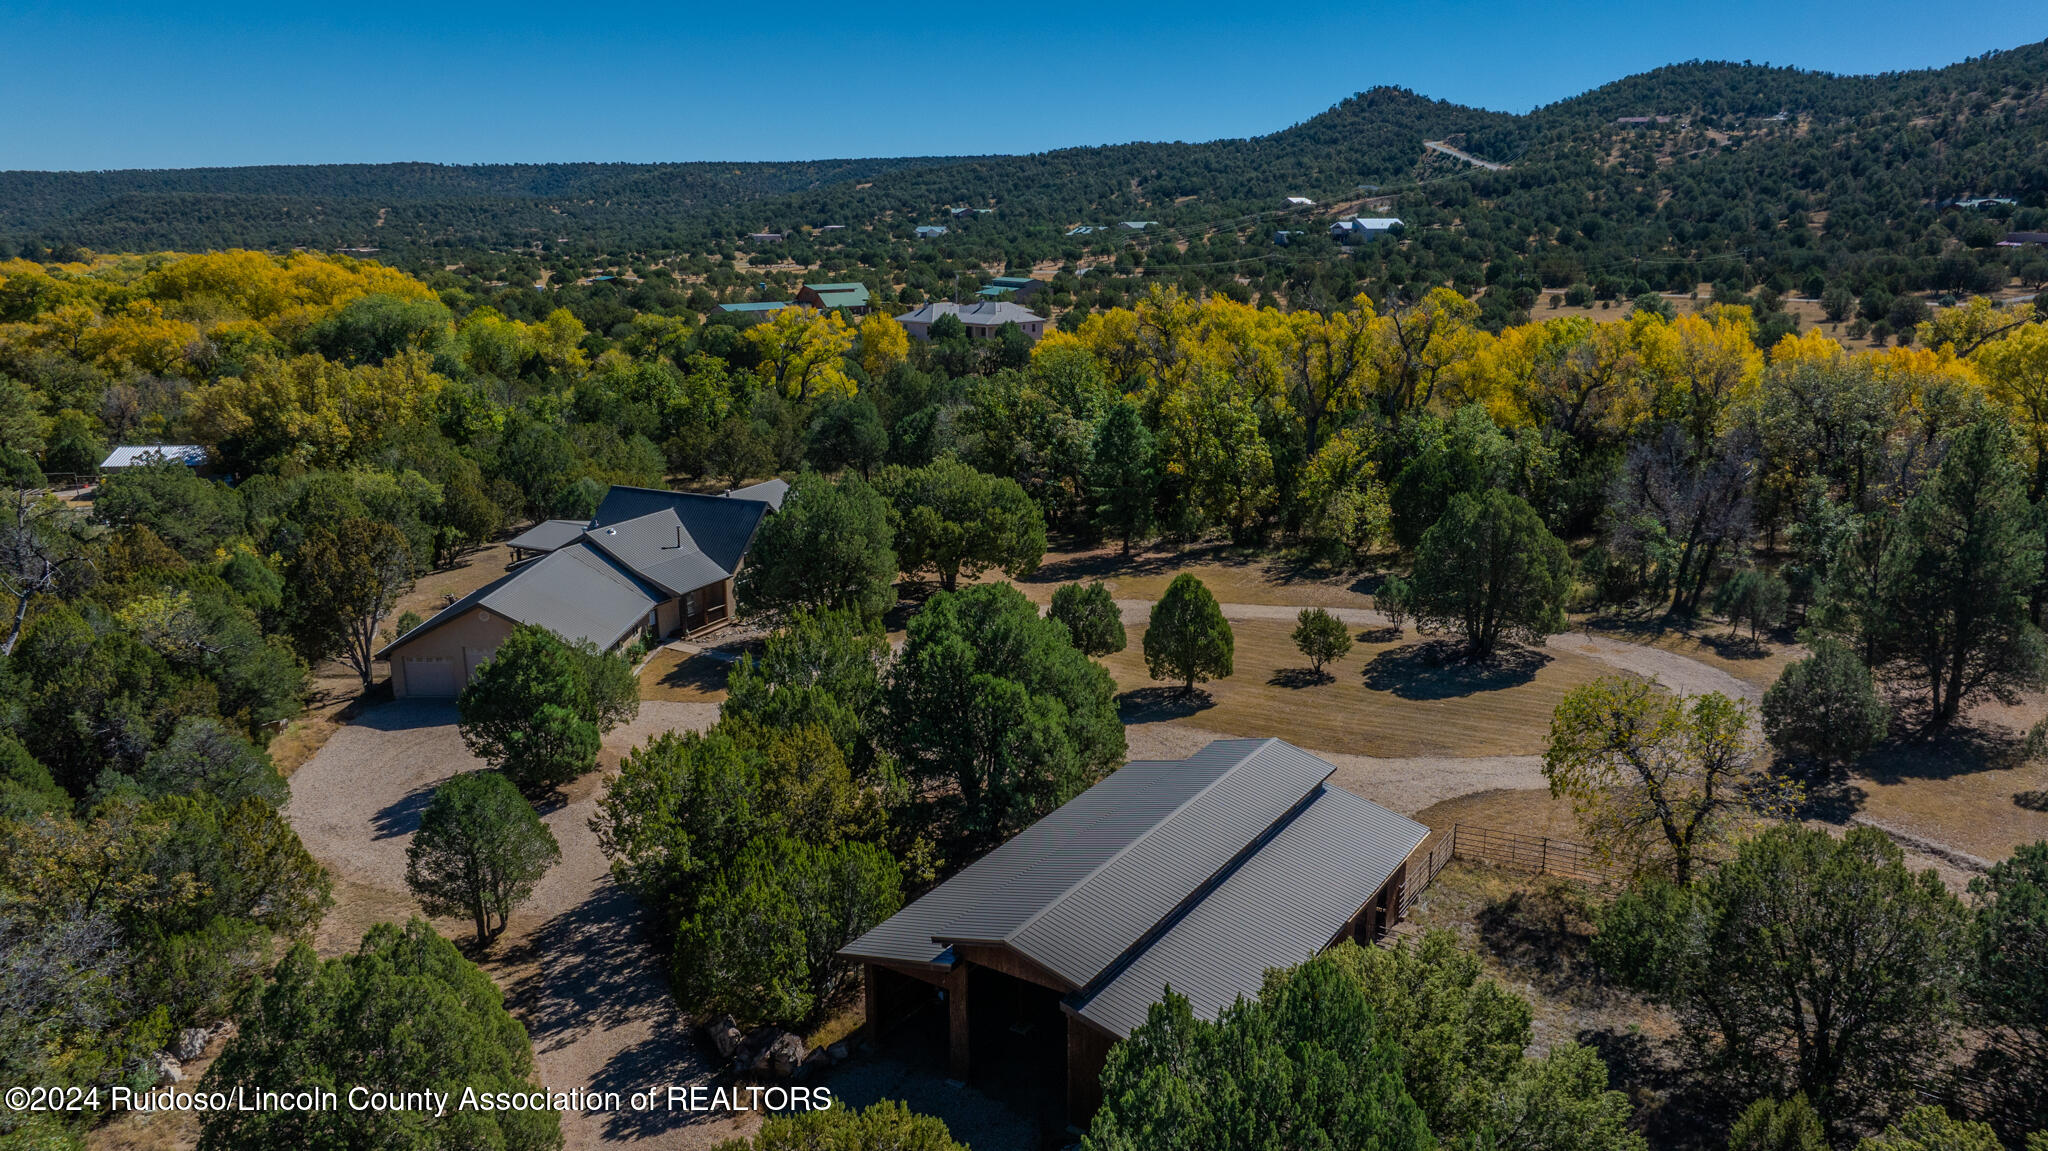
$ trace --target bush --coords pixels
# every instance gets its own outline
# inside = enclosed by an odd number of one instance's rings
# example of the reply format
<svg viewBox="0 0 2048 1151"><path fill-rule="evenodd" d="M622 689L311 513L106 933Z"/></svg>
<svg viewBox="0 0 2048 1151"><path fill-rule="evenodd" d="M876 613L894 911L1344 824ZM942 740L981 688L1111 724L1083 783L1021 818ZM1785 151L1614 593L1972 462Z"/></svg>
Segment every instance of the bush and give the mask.
<svg viewBox="0 0 2048 1151"><path fill-rule="evenodd" d="M483 664L458 698L462 736L472 752L500 771L527 794L544 793L595 769L600 734L595 719L583 713L587 707L583 667L576 652L552 633L529 624L515 628L490 659Z"/></svg>
<svg viewBox="0 0 2048 1151"><path fill-rule="evenodd" d="M1320 677L1325 663L1340 659L1351 651L1352 641L1347 626L1322 608L1307 608L1300 612L1291 638L1303 655L1311 661L1312 670Z"/></svg>
<svg viewBox="0 0 2048 1151"><path fill-rule="evenodd" d="M1047 616L1066 625L1074 646L1091 657L1098 657L1124 650L1127 645L1127 637L1120 611L1108 587L1099 580L1085 584L1076 583L1063 585L1054 592Z"/></svg>
<svg viewBox="0 0 2048 1151"><path fill-rule="evenodd" d="M419 828L407 850L406 882L430 915L467 915L474 924L477 944L482 945L503 931L513 908L530 897L533 887L562 856L555 837L505 775L474 771L442 782L421 816Z"/></svg>
<svg viewBox="0 0 2048 1151"><path fill-rule="evenodd" d="M1878 693L1871 672L1850 648L1833 638L1820 637L1811 644L1811 656L1788 665L1762 699L1762 714L1765 733L1772 745L1788 758L1807 759L1832 766L1852 762L1887 735L1889 711Z"/></svg>
<svg viewBox="0 0 2048 1151"><path fill-rule="evenodd" d="M943 1120L910 1111L903 1103L884 1099L863 1110L836 1105L829 1109L768 1118L753 1139L734 1139L721 1145L716 1151L967 1151L966 1146L953 1140Z"/></svg>

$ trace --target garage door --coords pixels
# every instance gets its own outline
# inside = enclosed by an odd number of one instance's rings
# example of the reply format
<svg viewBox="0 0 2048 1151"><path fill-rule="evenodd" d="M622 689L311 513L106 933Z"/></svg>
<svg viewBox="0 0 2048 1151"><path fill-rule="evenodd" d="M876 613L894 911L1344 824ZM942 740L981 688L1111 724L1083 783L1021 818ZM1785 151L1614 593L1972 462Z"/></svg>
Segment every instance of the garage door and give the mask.
<svg viewBox="0 0 2048 1151"><path fill-rule="evenodd" d="M459 694L461 686L457 664L450 657L409 656L404 657L406 693L409 697L452 698Z"/></svg>

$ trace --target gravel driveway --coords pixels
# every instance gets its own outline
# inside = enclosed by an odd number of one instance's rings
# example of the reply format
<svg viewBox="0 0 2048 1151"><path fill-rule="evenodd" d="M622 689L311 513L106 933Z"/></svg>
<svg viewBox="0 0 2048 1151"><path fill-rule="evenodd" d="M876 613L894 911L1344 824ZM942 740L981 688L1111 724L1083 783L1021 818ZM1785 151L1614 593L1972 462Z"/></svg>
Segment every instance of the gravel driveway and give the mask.
<svg viewBox="0 0 2048 1151"><path fill-rule="evenodd" d="M539 1080L550 1089L630 1090L710 1079L642 934L636 901L613 884L588 821L620 754L662 730L701 730L716 720L716 704L646 701L637 719L605 737L602 771L581 779L541 813L561 846L563 859L541 882L482 961L533 1038ZM401 701L371 709L339 730L293 777L288 815L309 851L336 877L336 903L318 937L323 954L351 952L368 923L418 912L403 882L406 848L435 786L452 775L481 767L460 741L453 704ZM693 1122L656 1113L607 1115L563 1114L566 1146L575 1150L626 1141L651 1148L701 1148L743 1132L732 1118ZM442 921L441 931L466 945L468 924Z"/></svg>

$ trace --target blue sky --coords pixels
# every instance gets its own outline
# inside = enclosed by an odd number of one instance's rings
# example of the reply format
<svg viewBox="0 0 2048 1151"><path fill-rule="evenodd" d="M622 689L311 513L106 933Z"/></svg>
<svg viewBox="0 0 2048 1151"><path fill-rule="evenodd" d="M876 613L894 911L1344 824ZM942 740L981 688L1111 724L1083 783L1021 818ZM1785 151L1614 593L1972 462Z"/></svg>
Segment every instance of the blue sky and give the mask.
<svg viewBox="0 0 2048 1151"><path fill-rule="evenodd" d="M639 3L359 3L315 8L291 3L187 5L0 0L0 169L67 169L377 161L747 160L1021 151L1142 139L1199 140L1267 132L1312 116L1352 92L1385 83L1468 104L1518 112L1660 64L1692 58L1735 59L1853 72L1932 66L2048 37L2048 8L2010 4L1981 19L1952 4L1726 2L1708 6L1623 2L1509 5L1443 0L1404 4L1030 3Z"/></svg>

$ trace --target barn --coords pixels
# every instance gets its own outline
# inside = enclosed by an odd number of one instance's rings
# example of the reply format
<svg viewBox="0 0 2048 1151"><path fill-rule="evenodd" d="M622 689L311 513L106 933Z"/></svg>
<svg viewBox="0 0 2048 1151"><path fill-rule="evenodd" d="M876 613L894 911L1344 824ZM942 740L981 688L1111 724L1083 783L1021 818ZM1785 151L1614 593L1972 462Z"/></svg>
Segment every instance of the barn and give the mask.
<svg viewBox="0 0 2048 1151"><path fill-rule="evenodd" d="M863 966L867 1034L877 1041L943 1044L951 1079L1002 1083L1034 1078L1061 1101L1068 1122L1083 1126L1100 1104L1099 1076L1110 1048L1140 1025L1168 985L1189 999L1196 1014L1211 1019L1240 996L1256 996L1267 969L1297 965L1344 938L1375 941L1400 917L1409 857L1428 836L1428 828L1329 783L1334 765L1281 740L1216 740L1184 760L1131 762L844 948L840 955Z"/></svg>

